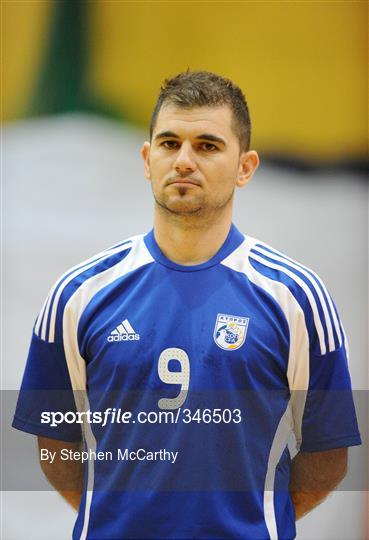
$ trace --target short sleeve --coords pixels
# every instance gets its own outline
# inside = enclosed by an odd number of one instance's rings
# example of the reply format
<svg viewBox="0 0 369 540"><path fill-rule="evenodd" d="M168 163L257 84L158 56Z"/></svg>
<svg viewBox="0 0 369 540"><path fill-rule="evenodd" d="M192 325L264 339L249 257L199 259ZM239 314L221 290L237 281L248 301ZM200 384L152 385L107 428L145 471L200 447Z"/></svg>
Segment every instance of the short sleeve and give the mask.
<svg viewBox="0 0 369 540"><path fill-rule="evenodd" d="M315 354L310 351L309 368L309 383L302 420L301 433L302 438L299 450L308 452L321 451L350 446L360 445L361 441L356 414L347 357L346 338L343 337L342 346L323 355Z"/></svg>
<svg viewBox="0 0 369 540"><path fill-rule="evenodd" d="M289 389L289 403L284 418L289 433L291 429L296 439L296 449L307 452L320 451L361 444L348 365L347 348L347 341L337 309L332 297L322 279L312 270L271 247L259 242L255 244L250 240L252 248L249 254L253 270L251 274L253 280L267 290L276 301L284 314L288 331L289 349L286 361L286 377Z"/></svg>
<svg viewBox="0 0 369 540"><path fill-rule="evenodd" d="M83 440L80 425L74 422L69 424L65 422L51 426L52 421L46 422L43 413L56 412L65 413L70 411L76 413L77 411L63 344L60 340L51 342L41 338L33 331L27 360L12 426L17 429L33 434L70 442Z"/></svg>

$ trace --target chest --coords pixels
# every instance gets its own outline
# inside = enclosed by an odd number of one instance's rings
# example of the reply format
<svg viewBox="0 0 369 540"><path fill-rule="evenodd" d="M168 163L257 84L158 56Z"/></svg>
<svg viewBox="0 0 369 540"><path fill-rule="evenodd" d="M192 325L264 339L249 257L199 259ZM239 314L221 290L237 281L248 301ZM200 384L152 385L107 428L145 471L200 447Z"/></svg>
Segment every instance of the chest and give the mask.
<svg viewBox="0 0 369 540"><path fill-rule="evenodd" d="M172 389L177 385L193 391L208 389L229 389L282 388L286 386L286 375L289 346L288 328L282 314L271 298L248 281L243 275L218 267L199 272L175 272L157 265L137 275L126 277L100 293L88 306L79 324L79 340L81 352L87 363L87 376L90 386L109 389L124 388L131 390L152 389Z"/></svg>

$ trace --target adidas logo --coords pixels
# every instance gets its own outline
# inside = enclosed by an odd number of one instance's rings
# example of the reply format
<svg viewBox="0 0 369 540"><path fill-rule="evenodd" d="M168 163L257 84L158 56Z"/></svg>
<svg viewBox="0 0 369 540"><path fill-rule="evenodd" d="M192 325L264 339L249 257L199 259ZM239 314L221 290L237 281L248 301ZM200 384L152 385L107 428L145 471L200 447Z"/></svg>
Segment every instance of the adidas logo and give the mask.
<svg viewBox="0 0 369 540"><path fill-rule="evenodd" d="M127 319L125 319L122 323L117 326L110 334L107 339L108 342L129 341L136 340L140 340L140 334L136 333Z"/></svg>

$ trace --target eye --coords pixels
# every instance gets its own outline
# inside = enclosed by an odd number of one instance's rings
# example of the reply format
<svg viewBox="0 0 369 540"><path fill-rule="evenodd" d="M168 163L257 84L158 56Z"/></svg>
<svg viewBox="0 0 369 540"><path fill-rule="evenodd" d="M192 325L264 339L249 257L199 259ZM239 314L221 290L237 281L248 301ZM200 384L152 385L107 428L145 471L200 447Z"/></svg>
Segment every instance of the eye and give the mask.
<svg viewBox="0 0 369 540"><path fill-rule="evenodd" d="M217 146L214 145L214 144L206 142L205 142L201 144L201 148L205 151L208 152L212 152L218 150Z"/></svg>
<svg viewBox="0 0 369 540"><path fill-rule="evenodd" d="M176 149L178 146L178 142L174 140L166 140L161 143L161 144L164 148L171 149Z"/></svg>

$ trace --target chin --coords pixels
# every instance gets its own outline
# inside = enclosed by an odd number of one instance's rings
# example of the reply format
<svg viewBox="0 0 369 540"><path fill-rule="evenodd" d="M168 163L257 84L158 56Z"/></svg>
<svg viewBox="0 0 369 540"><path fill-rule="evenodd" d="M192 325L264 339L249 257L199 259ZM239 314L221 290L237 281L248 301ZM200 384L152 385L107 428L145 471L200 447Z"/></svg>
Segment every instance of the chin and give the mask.
<svg viewBox="0 0 369 540"><path fill-rule="evenodd" d="M186 214L188 215L197 213L201 211L202 210L202 206L198 204L194 204L182 202L177 202L179 203L166 204L165 206L170 212L178 214Z"/></svg>
<svg viewBox="0 0 369 540"><path fill-rule="evenodd" d="M204 201L199 200L199 198L194 197L189 194L184 194L186 195L178 196L179 195L166 197L158 201L161 206L165 208L171 212L181 214L192 214L198 212L202 209L204 205Z"/></svg>

